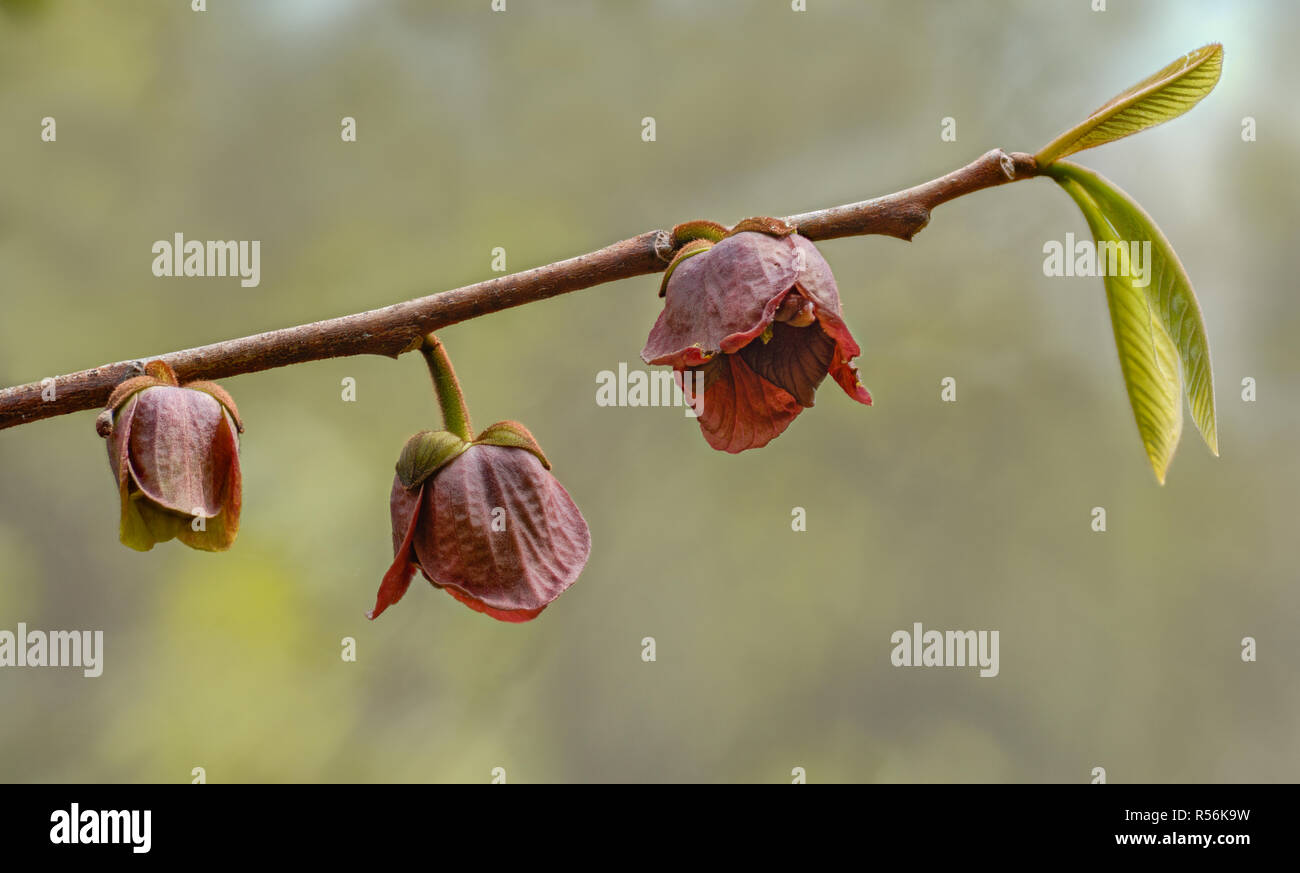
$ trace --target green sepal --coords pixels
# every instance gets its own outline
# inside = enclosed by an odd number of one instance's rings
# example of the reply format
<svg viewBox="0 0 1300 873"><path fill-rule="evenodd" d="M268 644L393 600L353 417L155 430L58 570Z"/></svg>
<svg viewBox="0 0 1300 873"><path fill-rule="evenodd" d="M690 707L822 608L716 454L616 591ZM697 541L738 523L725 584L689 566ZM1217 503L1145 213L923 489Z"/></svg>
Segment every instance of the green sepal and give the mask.
<svg viewBox="0 0 1300 873"><path fill-rule="evenodd" d="M710 249L715 243L706 239L697 239L689 242L678 250L665 272L660 286L659 297L665 297L668 282L673 272L680 263L686 259Z"/></svg>
<svg viewBox="0 0 1300 873"><path fill-rule="evenodd" d="M797 228L781 219L772 217L751 217L738 222L725 236L729 237L744 232L756 232L779 238L790 235L796 232Z"/></svg>
<svg viewBox="0 0 1300 873"><path fill-rule="evenodd" d="M551 466L532 434L520 423L513 421L502 421L489 426L475 439L474 444L490 445L517 448L528 451L535 455L545 468L549 470Z"/></svg>
<svg viewBox="0 0 1300 873"><path fill-rule="evenodd" d="M152 508L147 501L142 500L139 491L132 495L124 483L120 488L121 511L120 520L119 539L122 544L134 550L143 552L151 550L157 541L156 537L144 517L144 511Z"/></svg>
<svg viewBox="0 0 1300 873"><path fill-rule="evenodd" d="M695 220L678 224L672 229L671 241L674 248L679 248L689 242L702 239L715 243L720 241L728 234L728 230L725 226L713 221L703 220Z"/></svg>
<svg viewBox="0 0 1300 873"><path fill-rule="evenodd" d="M414 491L426 480L473 445L448 431L423 431L410 438L406 443L396 465L396 473L408 491Z"/></svg>

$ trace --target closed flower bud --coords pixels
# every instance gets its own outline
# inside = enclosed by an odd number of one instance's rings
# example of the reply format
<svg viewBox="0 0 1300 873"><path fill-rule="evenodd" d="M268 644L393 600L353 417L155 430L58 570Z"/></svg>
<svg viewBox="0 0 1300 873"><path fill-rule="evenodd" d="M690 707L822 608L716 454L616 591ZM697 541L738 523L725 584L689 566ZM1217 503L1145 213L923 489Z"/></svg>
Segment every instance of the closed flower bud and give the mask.
<svg viewBox="0 0 1300 873"><path fill-rule="evenodd" d="M418 433L408 441L398 461L390 497L394 559L382 581L370 617L375 618L404 596L417 569L435 588L441 588L472 609L506 622L526 622L536 617L578 578L590 554L590 534L586 521L566 490L550 472L550 465L527 428L514 421L495 423L471 440L468 414L451 366L440 343L431 337L423 347L449 430Z"/></svg>
<svg viewBox="0 0 1300 873"><path fill-rule="evenodd" d="M243 430L233 399L220 387L210 382L191 382L181 387L173 370L164 361L154 360L145 367L145 374L127 380L116 387L97 422L97 431L106 438L109 461L117 480L121 505L120 542L143 552L174 537L192 548L210 551L228 550L237 536L241 501L238 433Z"/></svg>

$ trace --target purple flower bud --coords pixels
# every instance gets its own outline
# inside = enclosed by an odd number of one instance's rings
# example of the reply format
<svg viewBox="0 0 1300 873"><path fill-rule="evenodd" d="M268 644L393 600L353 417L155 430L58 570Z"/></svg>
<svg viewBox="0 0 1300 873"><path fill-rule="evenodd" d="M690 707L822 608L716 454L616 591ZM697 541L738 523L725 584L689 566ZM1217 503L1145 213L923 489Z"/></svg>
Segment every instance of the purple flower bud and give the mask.
<svg viewBox="0 0 1300 873"><path fill-rule="evenodd" d="M120 542L139 551L149 551L155 544L175 538L194 549L224 551L233 544L238 530L241 499L238 434L243 429L233 400L221 387L209 382L192 382L180 387L174 370L158 359L146 365L146 373L118 385L96 423L98 432L107 439L108 457L118 483L121 506Z"/></svg>
<svg viewBox="0 0 1300 873"><path fill-rule="evenodd" d="M383 579L370 618L375 618L404 595L417 569L436 587L443 589L470 608L505 622L525 622L534 618L574 582L585 565L590 551L590 531L579 509L555 477L531 434L517 422L501 422L486 429L475 440L467 442L446 431L420 433L410 439L399 461L390 500L395 559Z"/></svg>

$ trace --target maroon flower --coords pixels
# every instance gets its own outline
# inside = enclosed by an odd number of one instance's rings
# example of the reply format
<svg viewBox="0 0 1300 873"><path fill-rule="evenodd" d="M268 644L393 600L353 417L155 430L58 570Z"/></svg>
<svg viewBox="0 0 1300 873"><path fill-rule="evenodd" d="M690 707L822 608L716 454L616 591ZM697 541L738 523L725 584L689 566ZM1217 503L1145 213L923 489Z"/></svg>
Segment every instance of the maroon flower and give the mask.
<svg viewBox="0 0 1300 873"><path fill-rule="evenodd" d="M777 219L749 219L730 231L707 222L685 225L688 234L705 226L702 237L683 245L664 279L665 305L641 354L645 363L671 365L697 415L701 430L711 447L733 453L763 446L782 433L804 408L813 406L815 389L829 373L852 399L870 406L872 397L861 383L852 360L861 353L843 320L837 287L827 262L811 242ZM703 392L691 390L698 381L682 375L701 371Z"/></svg>
<svg viewBox="0 0 1300 873"><path fill-rule="evenodd" d="M507 623L532 620L577 579L590 553L590 531L578 507L550 471L550 466L529 431L517 422L499 422L470 440L469 420L449 361L437 339L429 339L423 349L438 392L448 430L415 434L407 443L398 462L390 498L394 560L381 582L371 620L404 596L417 568L432 585L443 589L470 608Z"/></svg>
<svg viewBox="0 0 1300 873"><path fill-rule="evenodd" d="M97 431L107 439L108 458L118 482L121 507L120 542L132 548L147 552L157 543L176 538L192 548L211 551L228 550L237 536L241 503L241 483L237 433L243 430L233 399L220 387L210 382L191 382L181 387L173 370L162 360L146 364L145 375L134 377L117 386L97 422Z"/></svg>
<svg viewBox="0 0 1300 873"><path fill-rule="evenodd" d="M410 443L444 440L447 432L417 434L408 445L395 477L390 500L395 558L380 586L372 619L403 597L417 568L427 580L473 609L505 622L531 621L577 579L590 553L590 530L576 505L538 454L528 449L488 442L509 429L533 441L520 424L505 421L488 429L437 471L417 483L419 468L407 458L423 449Z"/></svg>

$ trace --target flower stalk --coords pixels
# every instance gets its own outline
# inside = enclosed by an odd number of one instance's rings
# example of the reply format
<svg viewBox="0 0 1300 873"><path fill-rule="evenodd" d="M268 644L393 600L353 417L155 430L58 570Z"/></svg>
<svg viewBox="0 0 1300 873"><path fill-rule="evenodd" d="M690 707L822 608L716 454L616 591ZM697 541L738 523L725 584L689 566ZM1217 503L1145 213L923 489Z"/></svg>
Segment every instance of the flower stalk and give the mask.
<svg viewBox="0 0 1300 873"><path fill-rule="evenodd" d="M473 441L473 431L463 393L449 356L442 342L432 334L427 334L419 347L429 370L443 419L445 429L466 442Z"/></svg>

